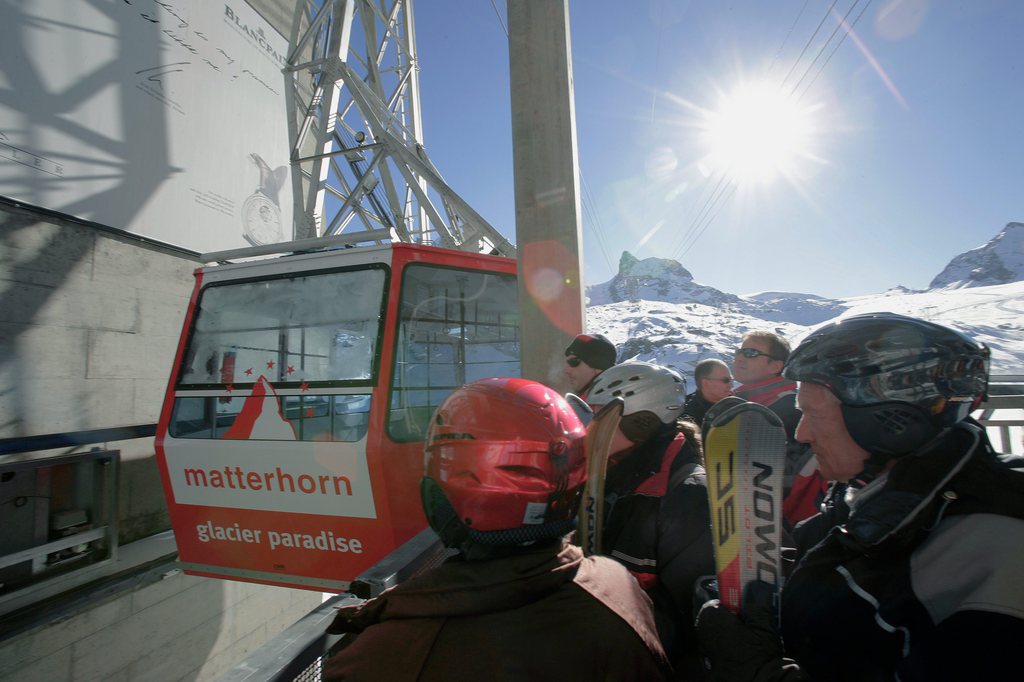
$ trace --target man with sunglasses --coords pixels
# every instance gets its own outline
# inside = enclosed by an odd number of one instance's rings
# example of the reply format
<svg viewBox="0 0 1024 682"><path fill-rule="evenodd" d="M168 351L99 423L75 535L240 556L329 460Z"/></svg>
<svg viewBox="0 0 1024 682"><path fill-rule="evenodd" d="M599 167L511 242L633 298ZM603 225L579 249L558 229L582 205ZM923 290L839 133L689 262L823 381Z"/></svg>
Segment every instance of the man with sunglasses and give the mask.
<svg viewBox="0 0 1024 682"><path fill-rule="evenodd" d="M827 486L818 469L817 463L809 449L795 440L795 433L801 414L796 405L797 383L782 376L783 369L790 354L790 345L782 336L769 331L752 331L743 336L740 347L736 349L732 369L735 380L741 383L735 392L736 396L768 407L780 417L785 428L788 444L784 480L783 518L789 531L799 522L817 513Z"/></svg>
<svg viewBox="0 0 1024 682"><path fill-rule="evenodd" d="M694 369L694 379L697 389L688 395L684 408L684 417L688 417L701 427L705 415L711 406L728 396L732 395L732 388L733 380L728 365L723 361L716 358L708 358L697 363Z"/></svg>
<svg viewBox="0 0 1024 682"><path fill-rule="evenodd" d="M570 387L569 391L583 398L599 374L616 364L617 349L608 338L601 334L581 334L576 336L565 350L565 364L564 373L568 379Z"/></svg>

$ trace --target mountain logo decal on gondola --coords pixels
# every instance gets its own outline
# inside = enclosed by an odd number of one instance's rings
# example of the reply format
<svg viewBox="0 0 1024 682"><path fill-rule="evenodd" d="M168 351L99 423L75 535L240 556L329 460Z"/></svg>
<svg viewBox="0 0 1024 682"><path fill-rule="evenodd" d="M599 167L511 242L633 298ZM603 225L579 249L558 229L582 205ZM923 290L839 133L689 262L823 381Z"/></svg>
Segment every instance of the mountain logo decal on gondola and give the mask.
<svg viewBox="0 0 1024 682"><path fill-rule="evenodd" d="M261 373L250 395L246 398L242 408L231 427L223 434L222 439L241 440L255 439L266 440L298 440L294 427L282 414L280 401L275 390L268 380Z"/></svg>

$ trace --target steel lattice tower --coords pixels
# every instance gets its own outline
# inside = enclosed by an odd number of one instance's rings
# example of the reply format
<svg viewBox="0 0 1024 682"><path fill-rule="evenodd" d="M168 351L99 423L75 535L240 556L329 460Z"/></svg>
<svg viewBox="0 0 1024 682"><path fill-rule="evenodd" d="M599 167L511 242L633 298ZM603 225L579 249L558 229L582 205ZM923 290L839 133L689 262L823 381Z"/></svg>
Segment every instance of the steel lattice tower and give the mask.
<svg viewBox="0 0 1024 682"><path fill-rule="evenodd" d="M298 0L291 20L288 102L292 140L293 188L296 194L296 239L346 234L359 238L358 243L406 242L427 243L450 248L514 256L515 247L465 202L443 179L430 160L422 143L418 70L412 0Z"/></svg>

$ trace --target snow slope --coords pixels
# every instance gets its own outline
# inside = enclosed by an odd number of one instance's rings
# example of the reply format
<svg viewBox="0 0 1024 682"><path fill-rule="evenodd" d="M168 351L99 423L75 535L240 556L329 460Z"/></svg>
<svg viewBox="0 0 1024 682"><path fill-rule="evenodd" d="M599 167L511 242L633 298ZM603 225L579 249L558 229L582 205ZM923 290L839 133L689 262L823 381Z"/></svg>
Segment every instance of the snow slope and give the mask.
<svg viewBox="0 0 1024 682"><path fill-rule="evenodd" d="M812 330L834 319L868 312L892 312L922 318L953 327L988 345L992 352L992 375L1024 375L1024 223L1011 223L988 244L955 257L926 292L897 287L883 293L833 300L810 294L769 292L738 296L699 284L681 264L665 259L638 260L625 252L620 262L620 271L611 281L588 288L587 331L605 333L618 347L620 360L638 359L675 367L691 385L693 368L702 358L717 357L729 363L745 332L757 329L772 330L788 339L794 347ZM1005 443L996 428L989 431L997 448L1018 453L1024 446L1021 426L1011 426ZM1012 410L1000 414L1003 419L1024 419L1024 410Z"/></svg>

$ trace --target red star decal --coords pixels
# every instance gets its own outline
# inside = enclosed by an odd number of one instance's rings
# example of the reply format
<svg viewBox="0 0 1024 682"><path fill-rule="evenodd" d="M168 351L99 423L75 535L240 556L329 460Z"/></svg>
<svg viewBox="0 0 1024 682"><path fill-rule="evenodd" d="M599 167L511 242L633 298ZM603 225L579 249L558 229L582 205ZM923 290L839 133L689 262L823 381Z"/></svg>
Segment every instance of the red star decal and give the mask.
<svg viewBox="0 0 1024 682"><path fill-rule="evenodd" d="M313 408L308 408L307 407L305 416L308 418L312 418L314 413L314 412Z"/></svg>
<svg viewBox="0 0 1024 682"><path fill-rule="evenodd" d="M273 369L275 362L271 360L272 361L268 361L266 364L267 369Z"/></svg>
<svg viewBox="0 0 1024 682"><path fill-rule="evenodd" d="M231 384L227 384L225 388L226 391L228 392L232 392L233 390L233 385Z"/></svg>
<svg viewBox="0 0 1024 682"><path fill-rule="evenodd" d="M287 374L291 374L295 372L295 370L293 366L288 366L287 369Z"/></svg>
<svg viewBox="0 0 1024 682"><path fill-rule="evenodd" d="M252 375L254 369L250 368L244 371L246 372L243 372L247 375Z"/></svg>
<svg viewBox="0 0 1024 682"><path fill-rule="evenodd" d="M301 391L305 392L305 391L309 390L309 387L307 382L301 382L300 387Z"/></svg>

